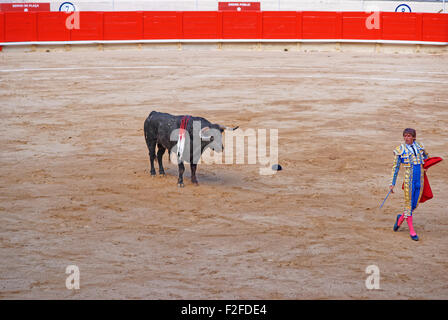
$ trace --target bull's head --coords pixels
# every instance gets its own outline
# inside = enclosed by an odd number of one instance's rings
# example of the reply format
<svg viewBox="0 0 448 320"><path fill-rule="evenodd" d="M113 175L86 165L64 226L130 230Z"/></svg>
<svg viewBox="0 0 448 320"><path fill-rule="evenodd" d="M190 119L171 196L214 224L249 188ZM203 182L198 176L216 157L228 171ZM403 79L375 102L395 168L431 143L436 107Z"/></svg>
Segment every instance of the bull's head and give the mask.
<svg viewBox="0 0 448 320"><path fill-rule="evenodd" d="M201 140L203 148L209 147L214 151L222 152L224 148L222 141L222 133L226 130L232 131L238 129L239 126L232 128L224 126L217 124L212 124L210 127L208 126L201 129L199 133Z"/></svg>

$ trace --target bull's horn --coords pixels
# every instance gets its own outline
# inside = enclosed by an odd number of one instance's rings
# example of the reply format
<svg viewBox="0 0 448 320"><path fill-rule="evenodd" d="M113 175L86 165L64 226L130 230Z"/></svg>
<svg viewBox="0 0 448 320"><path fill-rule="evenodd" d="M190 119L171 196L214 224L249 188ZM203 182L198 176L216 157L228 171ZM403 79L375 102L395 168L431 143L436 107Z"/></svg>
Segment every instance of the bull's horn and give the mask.
<svg viewBox="0 0 448 320"><path fill-rule="evenodd" d="M219 125L220 129L225 130L233 131L239 128L239 126L237 126L233 128L227 127L228 126Z"/></svg>
<svg viewBox="0 0 448 320"><path fill-rule="evenodd" d="M207 127L205 127L201 129L201 133L203 133L208 130L209 130L209 129L208 125Z"/></svg>
<svg viewBox="0 0 448 320"><path fill-rule="evenodd" d="M205 127L200 130L199 135L201 139L201 140L206 141L210 141L212 137L213 136L204 136L203 134L210 129L208 128L210 127Z"/></svg>

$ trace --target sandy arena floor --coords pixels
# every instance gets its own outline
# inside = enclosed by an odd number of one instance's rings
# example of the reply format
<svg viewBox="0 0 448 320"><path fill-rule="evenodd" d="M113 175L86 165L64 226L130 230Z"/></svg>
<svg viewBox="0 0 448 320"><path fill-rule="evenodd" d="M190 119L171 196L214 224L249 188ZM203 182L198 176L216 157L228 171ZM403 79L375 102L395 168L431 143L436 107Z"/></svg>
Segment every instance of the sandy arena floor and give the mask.
<svg viewBox="0 0 448 320"><path fill-rule="evenodd" d="M0 52L0 299L85 299L448 299L448 93L448 56L423 54L312 53L255 51L147 50L74 51L68 52ZM198 170L199 187L191 185L188 166L184 189L176 187L177 166L166 163L167 177L150 178L147 148L143 136L143 122L151 110L202 116L213 122L255 129L279 129L279 162L285 170L271 176L259 175L260 164L201 164ZM407 225L396 233L391 230L396 216L402 208L401 172L396 191L382 209L378 208L387 192L394 148L402 141L402 129L413 127L431 155L444 157L445 161L429 170L429 175L435 198L421 205L415 213L414 224L421 241L410 240ZM67 265L77 265L80 270L81 290L68 290L65 285ZM377 265L380 271L380 290L368 290L365 285L368 265Z"/></svg>

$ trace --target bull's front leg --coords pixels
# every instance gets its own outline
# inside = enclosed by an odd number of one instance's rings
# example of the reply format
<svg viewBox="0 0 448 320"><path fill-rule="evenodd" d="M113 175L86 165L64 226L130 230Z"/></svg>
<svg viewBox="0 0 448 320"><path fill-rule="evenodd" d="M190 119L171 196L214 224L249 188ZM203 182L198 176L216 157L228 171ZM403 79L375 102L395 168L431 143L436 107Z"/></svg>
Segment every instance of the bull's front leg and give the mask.
<svg viewBox="0 0 448 320"><path fill-rule="evenodd" d="M183 175L185 170L185 167L183 161L179 161L178 166L179 175L178 182L178 187L184 187L183 179Z"/></svg>
<svg viewBox="0 0 448 320"><path fill-rule="evenodd" d="M191 180L193 184L198 185L198 180L197 182L196 174L197 164L190 163L192 164L190 164L191 172Z"/></svg>

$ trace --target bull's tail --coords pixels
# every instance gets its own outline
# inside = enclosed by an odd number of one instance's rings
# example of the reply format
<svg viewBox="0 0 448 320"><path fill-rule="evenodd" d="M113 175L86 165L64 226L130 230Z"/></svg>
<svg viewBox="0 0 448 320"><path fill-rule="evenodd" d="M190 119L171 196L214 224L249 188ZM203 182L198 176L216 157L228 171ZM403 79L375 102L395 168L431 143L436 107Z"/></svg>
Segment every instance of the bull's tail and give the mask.
<svg viewBox="0 0 448 320"><path fill-rule="evenodd" d="M147 118L144 123L144 134L145 140L148 148L149 150L149 139L148 135L149 127L149 118Z"/></svg>

